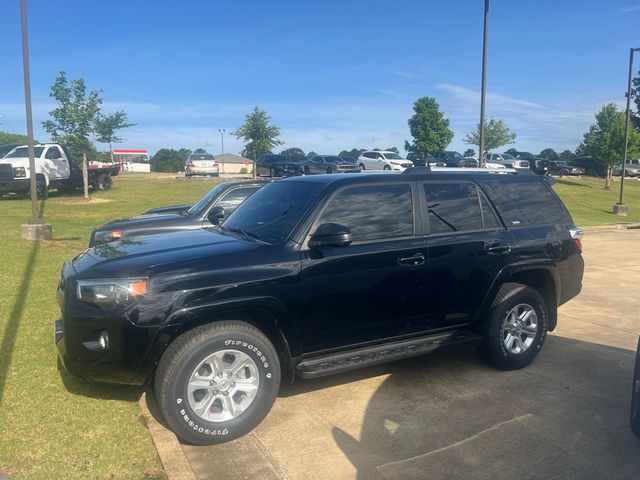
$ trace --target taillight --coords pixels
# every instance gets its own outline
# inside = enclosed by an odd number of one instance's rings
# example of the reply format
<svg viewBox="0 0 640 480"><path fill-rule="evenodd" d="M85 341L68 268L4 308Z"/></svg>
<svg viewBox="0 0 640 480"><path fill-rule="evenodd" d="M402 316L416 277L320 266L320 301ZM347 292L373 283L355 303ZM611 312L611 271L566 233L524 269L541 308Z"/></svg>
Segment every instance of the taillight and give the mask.
<svg viewBox="0 0 640 480"><path fill-rule="evenodd" d="M189 160L187 165L190 167L194 167L195 166L193 162L194 161Z"/></svg>
<svg viewBox="0 0 640 480"><path fill-rule="evenodd" d="M574 225L572 225L569 229L570 234L573 240L574 240L581 254L583 250L582 242L581 241L583 237L584 233L584 231L580 228Z"/></svg>

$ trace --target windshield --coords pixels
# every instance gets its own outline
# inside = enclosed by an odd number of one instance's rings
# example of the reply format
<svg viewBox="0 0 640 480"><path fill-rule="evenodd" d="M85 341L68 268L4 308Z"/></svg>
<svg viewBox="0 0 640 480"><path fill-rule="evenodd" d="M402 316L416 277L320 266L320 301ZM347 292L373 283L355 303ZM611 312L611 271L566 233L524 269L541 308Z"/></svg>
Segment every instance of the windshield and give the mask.
<svg viewBox="0 0 640 480"><path fill-rule="evenodd" d="M28 151L28 147L18 147L5 156L5 158L21 158L29 156ZM34 147L35 158L40 158L44 150L44 147Z"/></svg>
<svg viewBox="0 0 640 480"><path fill-rule="evenodd" d="M214 156L210 154L191 154L189 157L190 160L214 160Z"/></svg>
<svg viewBox="0 0 640 480"><path fill-rule="evenodd" d="M191 207L186 213L189 216L199 216L203 215L210 204L225 190L228 185L221 183L215 187L206 194Z"/></svg>
<svg viewBox="0 0 640 480"><path fill-rule="evenodd" d="M502 158L505 160L512 160L516 158L509 154L504 153L506 154L502 154Z"/></svg>
<svg viewBox="0 0 640 480"><path fill-rule="evenodd" d="M268 162L275 163L281 163L290 161L288 157L279 155L269 155L264 157L264 160Z"/></svg>
<svg viewBox="0 0 640 480"><path fill-rule="evenodd" d="M324 159L326 163L338 164L343 163L346 161L341 158L342 157L336 156L325 156Z"/></svg>
<svg viewBox="0 0 640 480"><path fill-rule="evenodd" d="M392 159L395 160L404 160L401 156L395 153L384 153L385 158L390 160Z"/></svg>
<svg viewBox="0 0 640 480"><path fill-rule="evenodd" d="M252 237L267 243L274 244L280 243L287 239L304 214L317 198L324 185L319 183L287 181L267 184L241 204L224 222L221 230L239 233L247 237Z"/></svg>
<svg viewBox="0 0 640 480"><path fill-rule="evenodd" d="M449 152L445 152L449 157L456 158L463 158L461 154L456 151L451 151Z"/></svg>

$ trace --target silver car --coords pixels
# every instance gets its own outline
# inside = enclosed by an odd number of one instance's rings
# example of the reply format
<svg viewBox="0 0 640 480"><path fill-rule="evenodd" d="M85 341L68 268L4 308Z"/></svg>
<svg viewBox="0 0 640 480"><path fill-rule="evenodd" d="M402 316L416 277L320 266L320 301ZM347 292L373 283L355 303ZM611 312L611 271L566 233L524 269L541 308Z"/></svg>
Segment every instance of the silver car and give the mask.
<svg viewBox="0 0 640 480"><path fill-rule="evenodd" d="M485 156L485 162L496 163L501 164L508 168L529 169L530 167L530 162L527 160L518 159L509 154L490 153Z"/></svg>
<svg viewBox="0 0 640 480"><path fill-rule="evenodd" d="M190 153L185 164L185 176L188 177L195 175L215 176L219 176L219 166L213 155L206 153Z"/></svg>

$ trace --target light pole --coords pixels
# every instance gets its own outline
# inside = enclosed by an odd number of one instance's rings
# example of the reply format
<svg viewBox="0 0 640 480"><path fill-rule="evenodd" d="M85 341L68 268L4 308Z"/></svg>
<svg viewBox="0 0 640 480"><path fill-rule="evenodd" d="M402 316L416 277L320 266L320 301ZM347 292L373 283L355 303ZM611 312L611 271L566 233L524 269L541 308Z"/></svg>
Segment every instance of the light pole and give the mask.
<svg viewBox="0 0 640 480"><path fill-rule="evenodd" d="M633 57L635 51L640 51L640 48L631 48L630 51L629 63L627 95L624 137L624 148L623 152L622 165L619 202L613 207L613 213L622 216L626 216L628 212L628 206L624 204L624 185L626 165L628 142L628 133L630 114L631 88L632 84Z"/></svg>
<svg viewBox="0 0 640 480"><path fill-rule="evenodd" d="M482 67L481 94L481 102L480 123L479 136L480 134L479 145L479 166L483 167L485 163L484 155L485 112L486 82L486 67L487 53L488 31L489 4L489 0L485 0L484 9L484 25L483 44Z"/></svg>
<svg viewBox="0 0 640 480"><path fill-rule="evenodd" d="M21 26L23 61L23 68L26 116L28 144L29 167L30 173L30 191L32 207L32 215L27 224L21 225L21 236L26 239L35 240L50 239L52 236L51 224L45 224L39 216L39 210L37 200L37 187L34 148L32 108L30 80L29 55L26 0L21 0Z"/></svg>
<svg viewBox="0 0 640 480"><path fill-rule="evenodd" d="M223 170L224 168L224 134L226 131L226 129L222 128L224 129L218 129L219 132L221 136L221 162L223 165Z"/></svg>

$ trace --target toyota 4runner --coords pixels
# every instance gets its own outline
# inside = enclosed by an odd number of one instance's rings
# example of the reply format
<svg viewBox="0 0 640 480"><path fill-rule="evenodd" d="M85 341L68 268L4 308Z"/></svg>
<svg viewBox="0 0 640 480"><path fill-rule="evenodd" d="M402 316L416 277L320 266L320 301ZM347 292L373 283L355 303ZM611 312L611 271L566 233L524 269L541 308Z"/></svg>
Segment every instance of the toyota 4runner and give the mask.
<svg viewBox="0 0 640 480"><path fill-rule="evenodd" d="M93 380L153 386L164 419L181 439L198 444L210 444L233 439L249 432L267 415L278 393L281 381L293 381L295 377L311 378L421 354L453 345L474 344L481 356L502 370L526 367L540 352L548 332L557 326L557 308L580 292L584 265L581 253L581 233L560 200L540 176L508 170L432 169L417 166L401 174L325 175L291 178L267 184L238 207L221 226L187 232L135 237L91 247L63 266L57 290L62 316L55 323L55 339L61 360L70 372Z"/></svg>

